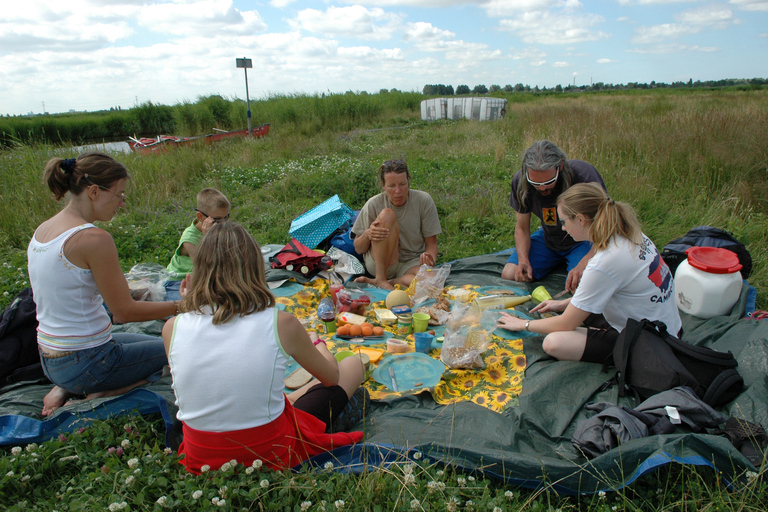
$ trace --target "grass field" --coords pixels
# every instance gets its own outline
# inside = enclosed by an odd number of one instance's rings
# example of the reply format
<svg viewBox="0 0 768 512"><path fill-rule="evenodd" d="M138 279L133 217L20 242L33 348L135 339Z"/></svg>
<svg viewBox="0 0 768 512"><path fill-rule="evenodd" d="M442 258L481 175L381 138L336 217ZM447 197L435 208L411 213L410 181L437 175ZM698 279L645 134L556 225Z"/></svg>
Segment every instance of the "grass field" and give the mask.
<svg viewBox="0 0 768 512"><path fill-rule="evenodd" d="M542 137L556 142L569 156L593 163L604 177L611 196L635 206L646 232L659 248L695 226L705 224L727 229L748 246L755 264L750 283L758 289L758 308L768 308L768 244L768 90L717 91L607 93L555 96L525 95L525 101L510 101L503 122L421 122L411 97L399 107L377 108L374 98L279 98L258 122L273 122L266 139L229 141L212 146L197 146L150 156L120 155L133 174L125 210L103 227L113 233L125 271L139 262L167 263L183 228L191 221L196 191L208 185L221 189L233 203L233 219L245 225L260 243L286 243L291 219L334 194L357 210L378 190L374 171L384 159L405 157L413 174L412 187L429 192L435 200L442 223L439 262L501 250L513 246L514 214L508 205L509 183L525 148ZM166 504L185 511L219 507L211 498L226 499L225 509L288 510L318 509L324 499L326 510L361 509L360 495L374 500L370 510L409 510L414 499L427 510L445 510L453 496L464 510L519 510L764 510L766 484L759 478L744 492L730 493L711 471L669 467L607 497L564 498L548 492L523 491L480 478L473 480L421 461L409 469L418 476L416 487L406 483L405 474L377 471L358 477L335 474L278 475L262 471L186 479L171 456L163 454L161 425L154 421L132 420L130 446L122 457L106 451L122 442L125 420L100 423L65 442L56 441L16 454L4 447L0 461L0 505L19 510L94 510L125 502L129 510L160 508L155 500L166 495ZM52 155L74 156L67 148L32 144L0 152L0 305L4 306L27 284L25 248L36 226L60 209L41 182L43 165ZM135 457L142 461L139 475L127 470L127 459ZM206 500L191 498L198 489ZM266 478L266 487L253 485Z"/></svg>

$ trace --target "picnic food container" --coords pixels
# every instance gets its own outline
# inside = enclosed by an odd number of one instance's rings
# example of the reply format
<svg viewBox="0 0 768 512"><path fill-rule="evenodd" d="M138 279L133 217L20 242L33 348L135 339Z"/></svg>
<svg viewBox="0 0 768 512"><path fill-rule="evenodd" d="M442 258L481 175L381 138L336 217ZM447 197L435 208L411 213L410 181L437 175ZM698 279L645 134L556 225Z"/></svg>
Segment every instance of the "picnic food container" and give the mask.
<svg viewBox="0 0 768 512"><path fill-rule="evenodd" d="M348 312L338 314L337 319L337 325L340 326L348 324L360 325L366 321L366 317L356 314Z"/></svg>
<svg viewBox="0 0 768 512"><path fill-rule="evenodd" d="M461 288L457 288L459 289L450 290L448 293L452 300L456 300L460 302L466 302L469 300L470 292L469 290Z"/></svg>
<svg viewBox="0 0 768 512"><path fill-rule="evenodd" d="M398 320L397 327L397 334L402 335L406 335L411 334L413 330L412 323L412 314L409 313L397 315Z"/></svg>
<svg viewBox="0 0 768 512"><path fill-rule="evenodd" d="M742 287L741 265L737 255L731 251L722 248L694 246L686 250L687 259L680 263L675 273L674 282L675 301L680 311L701 318L709 318L729 313L738 300ZM657 278L662 282L666 276L661 275ZM663 267L669 272L665 264Z"/></svg>
<svg viewBox="0 0 768 512"><path fill-rule="evenodd" d="M384 325L391 325L397 323L397 316L388 309L375 309L374 312L376 318L378 322Z"/></svg>
<svg viewBox="0 0 768 512"><path fill-rule="evenodd" d="M393 338L387 339L387 351L393 354L399 353L403 353L408 351L408 344L404 341L399 339Z"/></svg>
<svg viewBox="0 0 768 512"><path fill-rule="evenodd" d="M389 309L391 310L393 314L398 315L403 314L407 314L412 312L410 306L402 305L398 306L395 306Z"/></svg>

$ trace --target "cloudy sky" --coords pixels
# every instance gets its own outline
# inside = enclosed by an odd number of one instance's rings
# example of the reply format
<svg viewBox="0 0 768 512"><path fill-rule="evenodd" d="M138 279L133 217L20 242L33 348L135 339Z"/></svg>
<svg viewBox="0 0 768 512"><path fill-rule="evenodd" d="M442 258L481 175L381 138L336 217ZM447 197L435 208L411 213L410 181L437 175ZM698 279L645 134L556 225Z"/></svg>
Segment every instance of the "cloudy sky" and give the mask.
<svg viewBox="0 0 768 512"><path fill-rule="evenodd" d="M519 83L549 87L572 84L715 80L725 78L768 78L768 0L227 0L25 0L4 2L0 17L0 115L51 112L128 108L147 101L170 105L212 94L245 98L244 70L235 68L235 57L251 57L254 67L248 71L250 97L258 100L277 93L306 93L358 91L378 92L381 88L421 91L425 84L507 85Z"/></svg>

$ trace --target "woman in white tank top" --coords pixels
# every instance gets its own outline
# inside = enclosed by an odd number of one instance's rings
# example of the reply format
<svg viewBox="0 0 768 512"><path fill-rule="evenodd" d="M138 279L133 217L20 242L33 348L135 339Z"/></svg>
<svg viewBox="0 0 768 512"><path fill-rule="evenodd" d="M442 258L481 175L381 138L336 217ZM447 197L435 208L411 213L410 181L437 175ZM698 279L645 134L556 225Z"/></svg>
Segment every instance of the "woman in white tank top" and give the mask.
<svg viewBox="0 0 768 512"><path fill-rule="evenodd" d="M289 468L318 453L362 440L362 432L331 432L339 425L334 421L363 381L364 369L359 359L352 357L337 362L322 340L313 341L295 316L276 308L275 300L266 283L262 253L258 245L242 226L228 222L215 224L201 240L194 261L194 271L182 285L181 314L165 323L163 333L179 412L176 417L183 423L184 440L178 449L189 472L198 473L204 464L214 470L233 458L247 465L257 458L276 470ZM290 356L317 379L287 396L283 393L285 367Z"/></svg>
<svg viewBox="0 0 768 512"><path fill-rule="evenodd" d="M115 320L123 323L167 318L179 311L175 302L142 302L133 300L119 262L115 244L110 234L94 225L95 221L110 221L124 203L128 171L123 164L103 153L90 152L73 159L52 158L46 165L44 179L57 201L69 193L69 201L64 209L38 227L28 247L28 267L38 318L38 343L43 369L55 386L44 398L43 416L48 416L72 397L94 398L124 393L137 386L158 378L167 361L161 338L150 336L111 332L111 321L103 305L108 307Z"/></svg>

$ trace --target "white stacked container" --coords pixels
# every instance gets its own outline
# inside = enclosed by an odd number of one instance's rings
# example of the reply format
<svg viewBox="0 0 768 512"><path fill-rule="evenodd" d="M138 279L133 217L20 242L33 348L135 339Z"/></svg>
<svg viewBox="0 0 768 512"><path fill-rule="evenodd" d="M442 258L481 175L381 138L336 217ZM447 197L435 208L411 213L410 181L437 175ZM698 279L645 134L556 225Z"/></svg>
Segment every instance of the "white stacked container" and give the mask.
<svg viewBox="0 0 768 512"><path fill-rule="evenodd" d="M701 318L709 318L729 313L738 300L742 287L742 277L739 271L742 267L736 254L726 249L711 247L692 247L686 250L687 259L679 265L674 276L675 294L676 303L680 311Z"/></svg>

